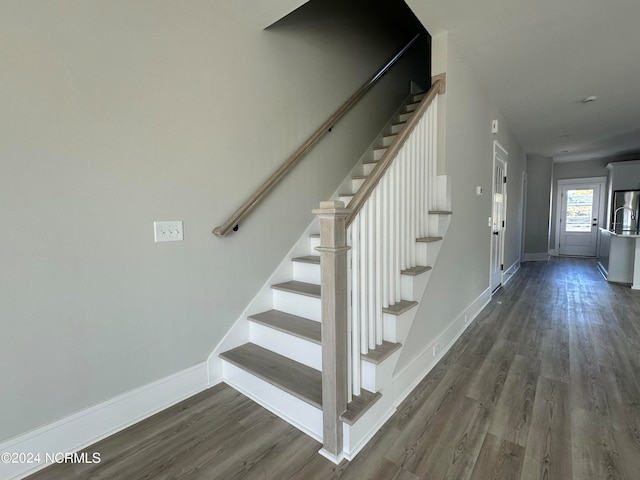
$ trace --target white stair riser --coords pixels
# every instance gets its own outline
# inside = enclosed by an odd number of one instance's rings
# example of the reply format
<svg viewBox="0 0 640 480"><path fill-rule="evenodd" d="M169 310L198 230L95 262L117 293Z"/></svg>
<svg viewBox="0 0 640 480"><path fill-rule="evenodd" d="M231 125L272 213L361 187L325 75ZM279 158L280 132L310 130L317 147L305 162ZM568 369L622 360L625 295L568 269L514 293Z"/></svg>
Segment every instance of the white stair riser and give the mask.
<svg viewBox="0 0 640 480"><path fill-rule="evenodd" d="M444 236L448 228L451 219L451 215L443 214L429 214L428 221L428 231L431 236Z"/></svg>
<svg viewBox="0 0 640 480"><path fill-rule="evenodd" d="M376 392L391 384L393 372L400 355L401 349L399 349L382 362L379 364L375 364L362 359L361 364L361 372L362 376L361 383L362 388L372 392Z"/></svg>
<svg viewBox="0 0 640 480"><path fill-rule="evenodd" d="M419 307L417 306L400 315L395 315L384 313L383 316L383 330L384 334L383 337L384 341L403 343L405 342L415 315L416 309Z"/></svg>
<svg viewBox="0 0 640 480"><path fill-rule="evenodd" d="M251 322L250 333L250 341L255 344L279 354L317 370L322 370L321 346L315 343L301 338L269 327L255 322Z"/></svg>
<svg viewBox="0 0 640 480"><path fill-rule="evenodd" d="M399 115L398 120L400 122L406 122L412 115L412 113L403 113Z"/></svg>
<svg viewBox="0 0 640 480"><path fill-rule="evenodd" d="M365 179L364 178L360 178L358 179L352 179L352 192L357 192L361 186L362 186L365 181Z"/></svg>
<svg viewBox="0 0 640 480"><path fill-rule="evenodd" d="M416 262L420 265L427 265L431 266L435 264L438 254L442 244L442 240L439 241L426 243L422 242L416 242Z"/></svg>
<svg viewBox="0 0 640 480"><path fill-rule="evenodd" d="M392 125L391 129L391 133L393 134L397 134L398 133L403 129L405 125L404 123L402 123L398 124Z"/></svg>
<svg viewBox="0 0 640 480"><path fill-rule="evenodd" d="M385 148L378 148L380 149L375 149L373 153L374 153L373 159L376 161L380 160L386 152L388 150Z"/></svg>
<svg viewBox="0 0 640 480"><path fill-rule="evenodd" d="M273 308L283 312L317 321L321 321L321 302L319 298L311 297L274 289L273 292Z"/></svg>
<svg viewBox="0 0 640 480"><path fill-rule="evenodd" d="M416 109L418 105L416 102L412 102L412 103L407 104L404 109L405 112L414 112Z"/></svg>
<svg viewBox="0 0 640 480"><path fill-rule="evenodd" d="M405 299L416 301L420 301L420 300L431 274L431 270L430 270L416 276L408 275L401 275L401 284L402 294Z"/></svg>
<svg viewBox="0 0 640 480"><path fill-rule="evenodd" d="M438 210L443 210L447 211L451 210L452 180L450 176L444 175L439 175L436 180L436 187L437 193L436 204L435 208Z"/></svg>
<svg viewBox="0 0 640 480"><path fill-rule="evenodd" d="M370 175L376 165L376 163L365 163L367 164L363 164L363 175L366 176Z"/></svg>
<svg viewBox="0 0 640 480"><path fill-rule="evenodd" d="M391 145L396 136L397 135L390 135L392 136L387 136L383 137L383 146L387 147Z"/></svg>
<svg viewBox="0 0 640 480"><path fill-rule="evenodd" d="M348 206L353 197L351 196L339 196L339 200L345 203L345 207Z"/></svg>
<svg viewBox="0 0 640 480"><path fill-rule="evenodd" d="M229 363L224 361L223 372L224 378L227 383L273 413L318 441L322 443L322 411L273 385Z"/></svg>
<svg viewBox="0 0 640 480"><path fill-rule="evenodd" d="M345 456L348 460L352 460L394 413L396 409L393 405L393 395L391 391L387 390L379 400L352 426L343 423L343 438L344 452Z"/></svg>
<svg viewBox="0 0 640 480"><path fill-rule="evenodd" d="M321 284L321 273L319 264L315 264L300 262L293 262L293 279L297 281L306 282L304 283ZM319 252L315 252L316 254Z"/></svg>
<svg viewBox="0 0 640 480"><path fill-rule="evenodd" d="M310 255L317 255L318 253L317 249L315 248L320 246L320 238L318 237L310 237L309 240L310 251L309 252Z"/></svg>

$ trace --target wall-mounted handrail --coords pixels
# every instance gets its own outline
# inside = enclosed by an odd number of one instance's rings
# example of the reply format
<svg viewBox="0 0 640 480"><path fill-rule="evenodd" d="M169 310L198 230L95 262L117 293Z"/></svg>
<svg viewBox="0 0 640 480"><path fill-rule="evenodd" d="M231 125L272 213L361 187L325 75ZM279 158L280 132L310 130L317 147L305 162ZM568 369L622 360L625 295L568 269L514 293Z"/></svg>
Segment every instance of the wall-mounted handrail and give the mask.
<svg viewBox="0 0 640 480"><path fill-rule="evenodd" d="M237 230L238 225L277 185L322 138L380 79L406 52L415 42L419 36L419 33L409 42L374 75L361 87L332 115L256 190L224 223L213 230L214 234L219 237L225 237L231 230Z"/></svg>
<svg viewBox="0 0 640 480"><path fill-rule="evenodd" d="M430 106L436 96L445 92L446 78L444 73L433 78L432 84L425 97L415 111L399 134L395 138L364 183L351 200L349 204L349 208L351 212L346 221L346 227L350 226L364 205L407 140L420 120L423 114Z"/></svg>

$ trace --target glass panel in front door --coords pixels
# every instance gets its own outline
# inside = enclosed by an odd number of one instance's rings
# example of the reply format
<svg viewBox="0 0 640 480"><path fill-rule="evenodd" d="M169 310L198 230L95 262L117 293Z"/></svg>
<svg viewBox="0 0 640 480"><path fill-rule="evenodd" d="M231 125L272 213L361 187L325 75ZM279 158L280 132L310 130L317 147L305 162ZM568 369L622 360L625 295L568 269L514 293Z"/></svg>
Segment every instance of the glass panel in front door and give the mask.
<svg viewBox="0 0 640 480"><path fill-rule="evenodd" d="M567 197L565 217L565 232L591 232L592 220L594 193L594 189L569 189L567 192Z"/></svg>

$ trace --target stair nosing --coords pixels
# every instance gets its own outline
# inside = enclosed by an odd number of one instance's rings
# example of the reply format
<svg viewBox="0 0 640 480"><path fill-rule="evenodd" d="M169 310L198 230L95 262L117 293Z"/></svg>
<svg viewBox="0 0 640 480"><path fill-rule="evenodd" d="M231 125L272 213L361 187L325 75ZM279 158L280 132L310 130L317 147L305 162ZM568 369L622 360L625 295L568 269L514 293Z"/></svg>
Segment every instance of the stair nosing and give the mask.
<svg viewBox="0 0 640 480"><path fill-rule="evenodd" d="M340 415L339 419L349 425L352 425L366 413L383 395L379 392L374 393L361 389L361 394L358 398L354 396L352 401L347 406L347 410Z"/></svg>
<svg viewBox="0 0 640 480"><path fill-rule="evenodd" d="M402 347L402 343L398 343L383 341L383 345L378 345L375 350L370 350L369 353L361 355L361 359L373 364L378 365L391 356L391 355Z"/></svg>
<svg viewBox="0 0 640 480"><path fill-rule="evenodd" d="M320 262L320 256L316 255L306 255L308 256L303 256L292 258L292 262L300 263L313 264L319 264Z"/></svg>
<svg viewBox="0 0 640 480"><path fill-rule="evenodd" d="M252 343L248 343L241 346L220 354L221 358L274 386L317 408L322 409L322 389L321 384L322 373L319 371ZM264 372L268 364L275 365L279 373L286 368L288 374L295 374L287 381L277 375L270 375ZM296 376L305 378L307 383L313 386L313 392L302 390L302 382L294 380ZM240 356L249 354L252 358L259 357L256 361L257 366L251 366L247 360L238 358L238 351Z"/></svg>
<svg viewBox="0 0 640 480"><path fill-rule="evenodd" d="M423 237L416 239L417 242L424 243L431 243L443 240L443 237L438 236L434 236L432 237Z"/></svg>
<svg viewBox="0 0 640 480"><path fill-rule="evenodd" d="M395 304L383 309L383 313L385 313L398 316L404 313L418 305L417 301L402 300L395 303Z"/></svg>
<svg viewBox="0 0 640 480"><path fill-rule="evenodd" d="M278 331L316 344L321 345L321 323L316 321L277 310L274 309L248 316L248 320Z"/></svg>
<svg viewBox="0 0 640 480"><path fill-rule="evenodd" d="M321 298L321 287L320 285L292 280L290 281L284 282L277 284L271 285L271 288L278 290L310 297L313 298Z"/></svg>
<svg viewBox="0 0 640 480"><path fill-rule="evenodd" d="M401 271L402 276L403 275L414 276L418 276L428 271L432 270L432 266L415 266Z"/></svg>

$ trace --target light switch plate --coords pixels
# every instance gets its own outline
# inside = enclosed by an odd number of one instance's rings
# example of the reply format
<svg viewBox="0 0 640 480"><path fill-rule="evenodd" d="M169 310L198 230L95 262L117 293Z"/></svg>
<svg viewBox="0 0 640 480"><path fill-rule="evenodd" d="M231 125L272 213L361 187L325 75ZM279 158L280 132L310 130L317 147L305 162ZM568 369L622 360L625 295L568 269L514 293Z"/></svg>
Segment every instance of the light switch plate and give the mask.
<svg viewBox="0 0 640 480"><path fill-rule="evenodd" d="M183 241L183 221L156 221L154 224L154 238L156 243L160 242Z"/></svg>

